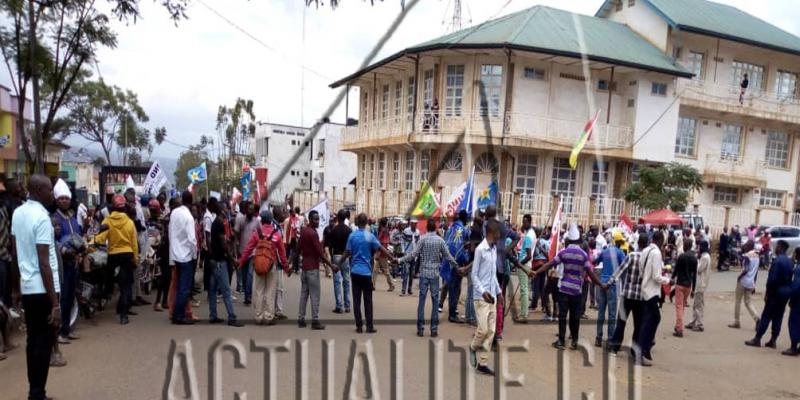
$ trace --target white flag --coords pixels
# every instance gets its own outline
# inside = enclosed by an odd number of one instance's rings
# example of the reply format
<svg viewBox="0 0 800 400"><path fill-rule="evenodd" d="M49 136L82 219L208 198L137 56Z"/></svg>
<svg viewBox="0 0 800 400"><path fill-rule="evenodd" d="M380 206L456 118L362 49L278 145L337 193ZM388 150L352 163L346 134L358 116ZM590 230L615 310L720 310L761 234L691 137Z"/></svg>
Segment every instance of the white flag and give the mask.
<svg viewBox="0 0 800 400"><path fill-rule="evenodd" d="M166 185L168 181L163 169L157 161L152 164L143 185L143 190L145 194L156 194L162 187Z"/></svg>
<svg viewBox="0 0 800 400"><path fill-rule="evenodd" d="M308 212L313 211L317 211L320 219L317 230L321 242L323 238L324 229L328 226L330 219L330 211L328 205L328 200L324 199L319 203L311 208ZM308 221L308 213L306 213L306 218Z"/></svg>

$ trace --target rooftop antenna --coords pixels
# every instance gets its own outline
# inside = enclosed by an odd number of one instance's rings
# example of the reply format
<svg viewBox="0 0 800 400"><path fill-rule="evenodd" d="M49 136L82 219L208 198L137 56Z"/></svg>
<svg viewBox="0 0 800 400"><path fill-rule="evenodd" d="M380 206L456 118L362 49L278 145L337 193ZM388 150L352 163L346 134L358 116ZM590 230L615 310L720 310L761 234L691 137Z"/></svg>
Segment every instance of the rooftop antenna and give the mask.
<svg viewBox="0 0 800 400"><path fill-rule="evenodd" d="M453 32L461 30L462 26L462 15L461 0L454 0L454 4L452 22L452 26L451 28Z"/></svg>
<svg viewBox="0 0 800 400"><path fill-rule="evenodd" d="M455 32L460 30L463 28L464 22L462 16L462 0L448 0L447 6L445 8L445 14L443 17L442 24L447 26L446 32L449 33ZM447 16L450 12L449 8L451 1L453 5L452 10L452 16L448 20ZM471 21L470 17L470 21L467 21L468 25Z"/></svg>

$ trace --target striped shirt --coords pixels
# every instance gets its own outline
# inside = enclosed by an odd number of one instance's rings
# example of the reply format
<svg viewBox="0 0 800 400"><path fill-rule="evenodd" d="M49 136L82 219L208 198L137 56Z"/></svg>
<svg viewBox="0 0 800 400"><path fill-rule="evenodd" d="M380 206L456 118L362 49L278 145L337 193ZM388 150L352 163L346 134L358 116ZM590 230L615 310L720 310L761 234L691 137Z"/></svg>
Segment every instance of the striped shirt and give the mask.
<svg viewBox="0 0 800 400"><path fill-rule="evenodd" d="M592 270L593 266L589 257L585 251L581 249L579 245L572 244L560 251L552 261L556 264L563 264L563 277L561 278L559 290L564 294L574 296L579 296L582 292L582 283L586 272Z"/></svg>
<svg viewBox="0 0 800 400"><path fill-rule="evenodd" d="M628 255L623 264L619 269L612 277L609 283L622 279L621 294L623 298L634 300L643 300L642 292L643 270L643 266L640 262L641 252L633 252Z"/></svg>
<svg viewBox="0 0 800 400"><path fill-rule="evenodd" d="M9 250L11 246L11 222L7 208L4 205L0 204L0 261L10 262L12 259Z"/></svg>
<svg viewBox="0 0 800 400"><path fill-rule="evenodd" d="M415 259L418 255L420 258L420 276L424 278L433 279L438 279L439 275L439 270L443 260L449 261L452 266L457 267L457 262L450 253L444 240L433 232L429 232L422 237L417 243L412 252L399 259L398 262L401 263Z"/></svg>

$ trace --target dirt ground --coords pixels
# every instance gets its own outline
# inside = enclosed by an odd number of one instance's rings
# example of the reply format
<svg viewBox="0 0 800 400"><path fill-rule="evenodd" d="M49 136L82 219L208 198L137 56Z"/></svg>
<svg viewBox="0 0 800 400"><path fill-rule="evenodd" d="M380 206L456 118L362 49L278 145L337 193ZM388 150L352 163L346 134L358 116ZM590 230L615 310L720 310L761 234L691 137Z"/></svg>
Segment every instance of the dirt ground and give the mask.
<svg viewBox="0 0 800 400"><path fill-rule="evenodd" d="M324 279L321 314L328 324L326 331L299 330L291 319L296 317L300 282L296 276L286 281L286 311L291 320L271 328L250 323L243 328L204 324L180 327L169 325L165 315L141 306L127 327L116 324L110 310L79 327L81 339L62 347L69 366L51 370L47 393L57 399L165 399L169 365L181 365L170 361L171 341L181 344L190 339L196 386L199 399L233 399L235 391L246 392L249 399L265 398L265 384L280 398L348 398L348 393L365 396L369 387L378 398L390 399L445 398L517 398L554 399L561 393L571 399L581 398L581 392L593 392L595 399L612 398L677 399L800 399L800 359L779 355L789 345L785 322L777 350L747 348L742 343L753 335L753 323L743 316L743 329L736 330L726 327L732 321L735 272L713 273L707 298L705 333L687 332L682 340L671 336L675 313L673 304L665 304L653 354L655 366L633 370L639 374L639 392L629 390L629 356L609 357L611 384L604 388L604 355L592 345L596 326L589 320L581 326L581 337L593 359L592 366L585 366L581 352L564 351L565 362L559 362L560 353L549 346L555 338L556 324L507 325L501 349L489 363L500 372L497 379L476 375L466 367L464 349L474 331L471 327L447 323L445 310L437 339L417 337L415 325L417 297L399 297L397 292L386 292L386 282L379 282L375 298L378 334L356 335L351 314L333 315L332 281ZM0 398L9 400L26 399L27 387L24 346L9 353L7 360L0 362ZM235 368L232 352L225 352L220 363L222 397L212 397L211 347L221 339L224 344L241 345L243 368ZM288 351L274 353L274 376L270 378L263 351L255 348L267 344L281 345L288 341ZM175 370L174 387L177 398L183 398L184 375ZM756 308L761 312L765 272L761 272ZM249 318L252 311L240 303L234 304L241 319ZM205 298L195 315L208 317ZM17 334L13 340L24 345L24 335ZM505 351L526 344L527 351ZM521 377L521 386L507 382ZM536 311L530 318L539 320L542 314ZM365 383L367 375L373 378L370 386ZM604 397L604 390L608 392L616 397ZM222 303L218 310L224 315Z"/></svg>

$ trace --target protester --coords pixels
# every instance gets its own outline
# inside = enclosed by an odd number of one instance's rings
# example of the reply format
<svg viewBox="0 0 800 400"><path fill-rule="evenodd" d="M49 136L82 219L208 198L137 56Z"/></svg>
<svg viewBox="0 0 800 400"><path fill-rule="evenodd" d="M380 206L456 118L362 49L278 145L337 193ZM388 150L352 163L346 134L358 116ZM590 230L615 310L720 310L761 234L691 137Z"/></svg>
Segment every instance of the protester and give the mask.
<svg viewBox="0 0 800 400"><path fill-rule="evenodd" d="M790 285L785 285L779 288L779 295L783 298L789 299L790 310L788 324L791 343L789 348L781 353L784 355L797 357L800 356L800 248L796 248L794 255L794 272L792 281Z"/></svg>
<svg viewBox="0 0 800 400"><path fill-rule="evenodd" d="M378 271L373 276L373 286L377 287L378 276L385 276L388 287L388 291L391 292L394 290L394 284L390 272L390 267L387 259L383 253L379 253L377 256ZM384 217L379 220L378 232L377 236L381 246L388 248L390 243L390 233L388 225L388 219Z"/></svg>
<svg viewBox="0 0 800 400"><path fill-rule="evenodd" d="M529 283L533 275L531 272L531 261L533 257L533 250L537 242L537 238L532 226L532 218L530 214L523 215L521 232L523 237L518 243L517 254L519 267L512 269L510 282L511 286L510 290L512 294L510 300L512 318L515 323L526 324L528 320L529 292Z"/></svg>
<svg viewBox="0 0 800 400"><path fill-rule="evenodd" d="M635 357L635 361L641 364L649 364L640 356L642 347L641 342L642 338L641 334L644 315L644 299L642 289L644 266L641 253L636 249L646 249L649 243L647 235L639 235L637 244L634 249L626 258L623 264L608 283L621 282L620 295L622 302L618 309L614 333L608 344L608 350L615 355L620 350L628 318L632 313L633 320L632 351Z"/></svg>
<svg viewBox="0 0 800 400"><path fill-rule="evenodd" d="M349 237L352 232L345 222L346 220L346 210L341 210L338 212L336 225L330 232L325 240L331 256L332 264L337 266L336 270L333 274L333 278L335 307L333 312L339 314L343 312L350 313L350 288L351 278L349 261L343 259Z"/></svg>
<svg viewBox="0 0 800 400"><path fill-rule="evenodd" d="M187 318L186 309L192 289L194 277L194 269L197 261L198 245L198 238L195 221L189 208L193 205L193 194L187 190L182 193L180 206L172 211L169 224L170 263L174 264L177 272L175 281L176 289L176 300L172 310L172 323L179 325L189 325L194 324L194 320Z"/></svg>
<svg viewBox="0 0 800 400"><path fill-rule="evenodd" d="M371 276L373 272L372 262L375 252L382 251L393 263L395 259L385 247L381 246L375 235L368 231L366 214L362 213L356 217L357 229L349 236L345 251L340 262L348 262L352 257L351 268L351 273L353 296L354 314L357 333L363 333L364 320L361 307L362 299L364 304L364 315L366 319L366 333L377 333L373 323L373 307L372 296L373 288Z"/></svg>
<svg viewBox="0 0 800 400"><path fill-rule="evenodd" d="M450 253L446 243L436 232L436 223L434 219L428 219L426 228L427 232L419 241L411 252L396 261L402 264L413 259L419 258L420 269L419 288L419 301L417 311L417 336L422 337L424 332L424 309L428 290L431 295L431 320L430 331L431 337L438 337L438 311L440 291L439 282L441 264L446 260L455 269L459 264Z"/></svg>
<svg viewBox="0 0 800 400"><path fill-rule="evenodd" d="M452 323L463 323L466 321L458 316L458 305L461 294L462 278L467 274L470 255L469 241L470 231L466 226L469 216L466 210L460 210L456 219L447 230L445 237L449 253L457 260L458 264L455 268L449 268L450 264L446 259L442 261L442 270L447 272L443 274L443 279L447 282L448 292L448 321ZM469 303L469 297L466 302Z"/></svg>
<svg viewBox="0 0 800 400"><path fill-rule="evenodd" d="M208 208L214 217L211 227L209 249L209 259L207 264L212 270L210 275L208 295L209 309L209 323L214 324L224 322L217 315L217 294L220 293L227 312L227 325L235 327L240 327L245 326L236 319L230 287L230 281L228 273L228 263L231 256L228 243L225 239L225 228L222 215L222 211L216 198L212 197L208 202Z"/></svg>
<svg viewBox="0 0 800 400"><path fill-rule="evenodd" d="M29 388L28 399L35 400L47 399L46 389L52 350L55 343L56 333L62 322L58 298L60 287L54 229L45 207L49 207L53 201L52 185L49 179L42 175L32 175L28 185L29 199L13 212L11 230L19 274L21 300L25 315L25 322L27 334L26 357Z"/></svg>
<svg viewBox="0 0 800 400"><path fill-rule="evenodd" d="M540 274L531 279L532 299L529 307L529 311L537 311L540 301L542 306L542 310L546 312L549 310L549 303L544 294L545 285L547 280L547 274ZM534 233L538 239L534 245L531 266L531 270L537 269L542 265L547 262L549 247L549 242L544 231L538 227L534 227Z"/></svg>
<svg viewBox="0 0 800 400"><path fill-rule="evenodd" d="M472 300L474 296L474 286L472 282L472 277L471 270L474 263L474 256L477 248L485 238L483 226L483 219L479 216L475 216L473 219L472 224L469 230L469 265L463 270L468 278L467 291L465 305L465 319L468 324L477 327L477 317L474 303Z"/></svg>
<svg viewBox="0 0 800 400"><path fill-rule="evenodd" d="M605 248L599 256L594 261L595 265L602 263L600 278L601 283L609 285L607 290L596 290L598 312L597 325L597 331L595 342L595 347L601 347L603 340L603 330L607 315L608 321L607 334L608 340L613 336L616 324L617 312L617 283L610 284L611 278L618 270L625 260L625 256L620 248L624 242L623 233L617 230L613 234L613 242Z"/></svg>
<svg viewBox="0 0 800 400"><path fill-rule="evenodd" d="M149 213L149 217L147 221L147 228L150 235L156 234L158 238L158 242L155 249L155 266L157 271L153 279L156 290L156 296L153 302L153 309L158 312L162 312L167 301L170 282L169 249L167 232L168 216L162 216L162 204L156 199L151 199L148 203Z"/></svg>
<svg viewBox="0 0 800 400"><path fill-rule="evenodd" d="M107 244L108 260L108 267L111 271L119 267L118 282L120 293L116 309L120 324L125 325L129 322L128 315L136 315L132 311L133 299L134 271L139 263L139 245L134 222L127 216L125 197L117 195L112 198L111 214L103 220L100 233L95 236L95 243Z"/></svg>
<svg viewBox="0 0 800 400"><path fill-rule="evenodd" d="M148 237L146 227L146 220L140 203L138 202L134 187L129 184L124 193L124 197L126 204L126 212L134 224L137 240L137 246L138 252L134 266L132 282L132 297L133 295L132 305L137 306L150 304L150 302L144 299L141 295L141 285L142 277L146 268L144 264L149 246L148 243Z"/></svg>
<svg viewBox="0 0 800 400"><path fill-rule="evenodd" d="M791 259L785 254L789 247L788 243L784 240L778 240L775 250L776 256L772 262L766 284L765 301L765 305L759 321L757 324L755 337L744 343L748 346L757 347L761 347L761 340L771 322L772 325L771 339L763 345L770 348L776 348L779 335L788 298L782 297L778 292L780 288L791 285L792 273L794 266Z"/></svg>
<svg viewBox="0 0 800 400"><path fill-rule="evenodd" d="M412 289L416 267L418 260L413 259L402 264L402 283L400 296L413 295ZM416 245L420 237L419 233L417 230L417 220L412 218L408 226L403 231L403 253L406 254L410 253Z"/></svg>
<svg viewBox="0 0 800 400"><path fill-rule="evenodd" d="M742 271L738 277L735 293L734 323L727 326L736 329L740 329L740 313L742 301L744 301L745 307L757 326L759 319L758 314L752 303L752 297L755 292L758 271L759 257L755 249L755 245L753 241L748 241L743 247L744 255L742 259Z"/></svg>
<svg viewBox="0 0 800 400"><path fill-rule="evenodd" d="M60 229L55 239L59 246L61 258L63 262L63 275L61 280L60 297L61 315L63 323L58 337L59 344L69 344L71 340L75 340L80 337L73 332L69 324L72 308L75 302L75 294L78 283L79 266L81 262L81 257L86 248L82 233L81 225L74 211L70 209L72 197L69 187L62 179L58 179L54 187L54 192L57 208L53 216Z"/></svg>
<svg viewBox="0 0 800 400"><path fill-rule="evenodd" d="M501 288L497 280L496 267L497 252L494 247L500 232L500 223L494 219L489 219L486 224L485 239L476 247L471 275L471 282L473 289L473 295L472 300L476 311L477 327L472 339L469 350L471 366L479 373L493 376L494 372L487 366L488 356L496 327L496 315L497 309L495 304L504 302ZM480 350L480 357L477 355Z"/></svg>
<svg viewBox="0 0 800 400"><path fill-rule="evenodd" d="M732 240L728 233L728 228L724 227L718 243L718 258L717 271L721 272L728 269L727 263L729 259L729 249L730 249Z"/></svg>
<svg viewBox="0 0 800 400"><path fill-rule="evenodd" d="M256 218L257 210L255 204L248 201L244 201L239 205L240 211L236 216L233 230L236 237L237 244L237 256L240 256L244 251L247 243L255 231L260 225L259 218ZM244 294L244 305L250 305L252 301L253 273L252 264L249 262L237 270L237 292Z"/></svg>
<svg viewBox="0 0 800 400"><path fill-rule="evenodd" d="M284 312L284 293L285 295L284 278L285 274L276 274L277 285L275 291L275 307L274 316L276 320L285 320L287 317ZM287 209L285 205L278 205L272 208L273 225L284 238L287 236L284 227L287 220ZM299 253L295 255L294 259L289 257L289 253L286 251L288 265L286 266L294 271L299 269ZM298 228L295 235L299 241L299 227L298 227L299 219L295 219L293 227ZM299 209L295 212L299 214ZM291 276L291 274L286 274L286 276Z"/></svg>
<svg viewBox="0 0 800 400"><path fill-rule="evenodd" d="M316 330L322 330L326 327L319 320L320 284L320 279L319 272L321 262L331 267L331 262L325 254L317 232L320 221L319 213L315 210L310 210L308 217L308 223L301 231L299 243L299 249L302 260L301 287L298 321L298 326L302 328L306 326L305 317L306 313L307 303L310 297L311 301L312 319L311 329ZM334 266L334 271L338 272Z"/></svg>
<svg viewBox="0 0 800 400"><path fill-rule="evenodd" d="M676 319L673 336L678 337L683 337L684 323L683 325L685 307L688 297L695 292L698 266L698 261L694 252L691 248L691 240L685 239L681 244L684 249L683 253L679 256L675 265L673 279L675 283L675 297Z"/></svg>
<svg viewBox="0 0 800 400"><path fill-rule="evenodd" d="M697 269L697 279L695 287L691 295L694 297L693 308L693 319L685 328L698 332L704 332L704 322L705 292L709 283L711 268L711 258L709 252L709 243L703 240L699 245L700 257Z"/></svg>

